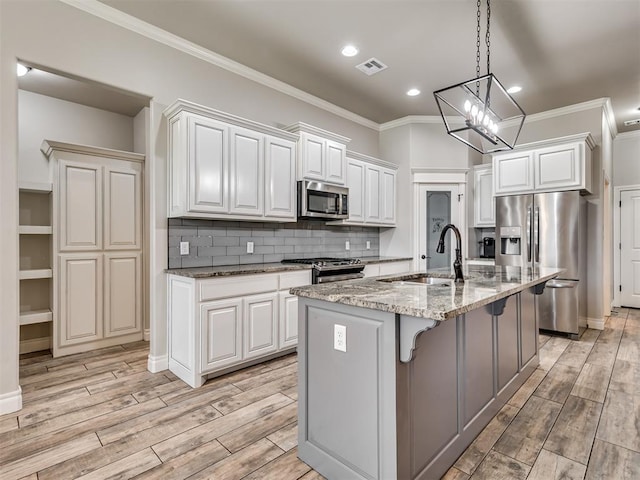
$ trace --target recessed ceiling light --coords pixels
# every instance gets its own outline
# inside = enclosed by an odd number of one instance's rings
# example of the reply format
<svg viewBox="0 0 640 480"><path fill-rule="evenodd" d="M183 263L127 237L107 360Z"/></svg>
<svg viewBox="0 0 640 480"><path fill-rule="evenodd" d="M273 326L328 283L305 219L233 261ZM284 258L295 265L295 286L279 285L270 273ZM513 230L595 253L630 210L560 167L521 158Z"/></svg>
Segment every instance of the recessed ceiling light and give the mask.
<svg viewBox="0 0 640 480"><path fill-rule="evenodd" d="M513 86L507 89L507 92L510 94L517 93L521 91L523 87L515 85L517 86Z"/></svg>
<svg viewBox="0 0 640 480"><path fill-rule="evenodd" d="M20 77L21 77L27 74L31 69L31 67L28 67L19 63L17 63L17 76Z"/></svg>
<svg viewBox="0 0 640 480"><path fill-rule="evenodd" d="M420 94L421 93L419 89L413 88L409 90L405 93L409 96L416 96Z"/></svg>
<svg viewBox="0 0 640 480"><path fill-rule="evenodd" d="M352 45L347 45L342 49L341 54L347 57L352 57L358 54L359 51L358 48Z"/></svg>

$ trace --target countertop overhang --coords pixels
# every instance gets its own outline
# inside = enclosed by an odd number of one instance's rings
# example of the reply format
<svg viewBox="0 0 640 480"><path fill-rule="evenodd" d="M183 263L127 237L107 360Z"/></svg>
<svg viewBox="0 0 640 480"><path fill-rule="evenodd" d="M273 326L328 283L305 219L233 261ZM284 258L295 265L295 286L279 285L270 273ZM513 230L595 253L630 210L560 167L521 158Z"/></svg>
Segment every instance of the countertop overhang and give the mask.
<svg viewBox="0 0 640 480"><path fill-rule="evenodd" d="M491 303L552 279L561 273L563 269L545 267L527 268L511 266L467 265L464 269L465 283L455 284L449 269L436 269L426 272L431 276L452 279L450 286L428 285L406 282L396 282L380 281L380 279L399 277L397 275L338 282L291 288L290 293L303 297L422 318L443 321Z"/></svg>

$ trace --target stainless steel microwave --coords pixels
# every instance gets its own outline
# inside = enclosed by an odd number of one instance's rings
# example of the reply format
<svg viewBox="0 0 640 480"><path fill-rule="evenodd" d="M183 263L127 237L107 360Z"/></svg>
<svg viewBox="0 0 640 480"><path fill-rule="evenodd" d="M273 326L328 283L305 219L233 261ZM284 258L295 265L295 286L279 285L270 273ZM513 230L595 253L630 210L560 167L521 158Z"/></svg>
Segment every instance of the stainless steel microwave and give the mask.
<svg viewBox="0 0 640 480"><path fill-rule="evenodd" d="M314 181L298 181L298 218L303 219L307 218L312 219L348 219L348 188L328 184Z"/></svg>

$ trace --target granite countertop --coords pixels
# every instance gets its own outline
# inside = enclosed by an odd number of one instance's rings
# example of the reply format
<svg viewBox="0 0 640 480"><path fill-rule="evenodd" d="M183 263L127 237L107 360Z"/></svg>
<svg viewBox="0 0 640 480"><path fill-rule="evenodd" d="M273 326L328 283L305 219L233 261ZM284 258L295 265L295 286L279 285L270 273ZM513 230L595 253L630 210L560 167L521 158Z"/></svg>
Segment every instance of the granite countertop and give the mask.
<svg viewBox="0 0 640 480"><path fill-rule="evenodd" d="M234 265L210 267L179 268L173 269L166 269L165 273L192 278L205 278L226 276L281 272L311 269L311 265L289 264L278 263L260 263L240 265ZM362 264L372 264L412 260L412 257L389 257L374 256L370 257L361 257L360 259Z"/></svg>
<svg viewBox="0 0 640 480"><path fill-rule="evenodd" d="M480 265L469 265L464 267L465 283L455 285L449 269L437 269L427 272L432 276L452 279L450 286L419 284L421 283L379 281L385 279L411 276L409 275L394 275L382 277L362 279L292 288L290 292L298 296L424 318L440 321L448 319L519 292L557 276L563 269L540 267L535 269L506 266Z"/></svg>

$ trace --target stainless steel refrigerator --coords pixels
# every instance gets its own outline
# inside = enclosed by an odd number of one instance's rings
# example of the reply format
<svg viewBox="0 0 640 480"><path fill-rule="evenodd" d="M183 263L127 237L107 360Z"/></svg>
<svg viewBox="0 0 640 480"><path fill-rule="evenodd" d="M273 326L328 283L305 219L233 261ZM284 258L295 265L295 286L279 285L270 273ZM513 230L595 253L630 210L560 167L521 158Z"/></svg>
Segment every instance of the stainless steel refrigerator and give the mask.
<svg viewBox="0 0 640 480"><path fill-rule="evenodd" d="M580 196L578 191L569 191L496 197L496 235L495 264L527 267L546 266L566 269L557 278L547 282L543 294L536 297L539 328L578 335L579 317L586 317L586 280L585 276L586 254L586 201Z"/></svg>

